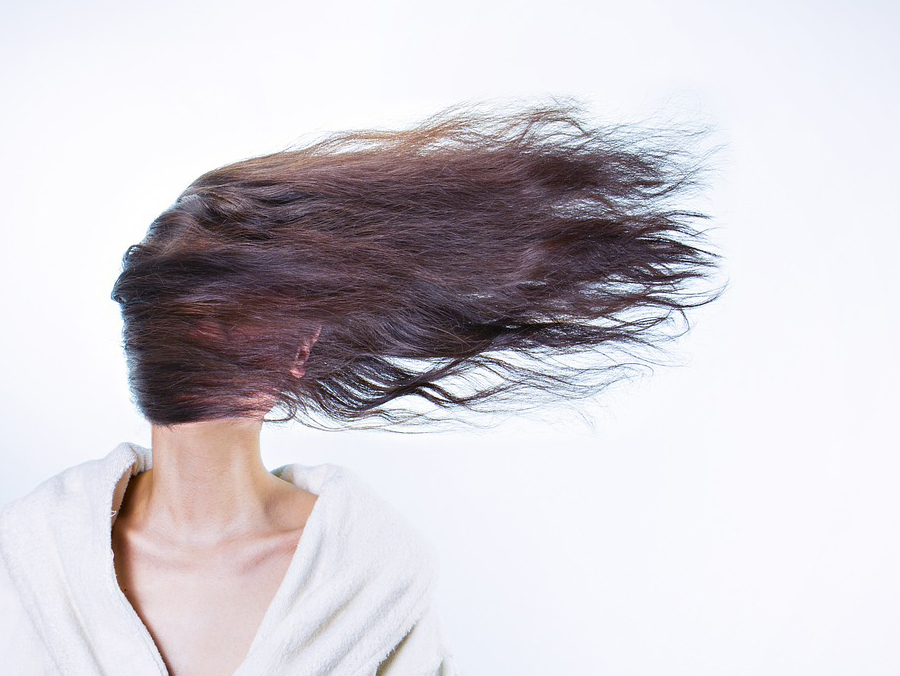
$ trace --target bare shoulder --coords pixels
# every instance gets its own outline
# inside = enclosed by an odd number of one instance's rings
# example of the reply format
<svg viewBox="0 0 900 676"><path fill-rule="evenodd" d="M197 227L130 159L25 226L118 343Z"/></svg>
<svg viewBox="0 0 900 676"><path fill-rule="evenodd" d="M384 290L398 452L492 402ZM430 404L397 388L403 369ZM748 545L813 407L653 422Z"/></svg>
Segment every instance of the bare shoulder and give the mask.
<svg viewBox="0 0 900 676"><path fill-rule="evenodd" d="M280 525L279 530L283 531L292 532L303 529L311 515L317 500L319 496L307 490L279 479L284 486L273 511L274 520Z"/></svg>

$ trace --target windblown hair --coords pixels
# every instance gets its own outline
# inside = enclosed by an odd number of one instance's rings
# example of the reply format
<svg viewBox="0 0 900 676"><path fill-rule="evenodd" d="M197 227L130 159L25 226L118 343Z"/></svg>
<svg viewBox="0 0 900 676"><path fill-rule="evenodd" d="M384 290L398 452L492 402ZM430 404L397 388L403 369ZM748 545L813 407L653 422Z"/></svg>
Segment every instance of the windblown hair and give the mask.
<svg viewBox="0 0 900 676"><path fill-rule="evenodd" d="M377 428L406 432L412 424L442 422L441 411L496 412L501 403L511 409L591 397L630 371L621 355L672 338L664 331L688 309L710 302L722 293L707 284L720 256L700 247L705 235L691 226L708 215L682 208L705 163L692 155L693 141L707 132L667 129L654 133L634 126L590 124L576 100L554 98L552 104L489 109L463 103L443 110L413 128L400 131L361 130L334 133L317 142L229 164L201 175L151 224L144 240L128 248L111 295L121 306L130 387L135 404L150 422L163 425L231 417L262 417L275 405L287 415L267 422L299 421L320 429ZM395 406L401 400L427 405L425 411ZM319 331L305 362L296 359ZM698 281L705 283L701 293L689 290Z"/></svg>

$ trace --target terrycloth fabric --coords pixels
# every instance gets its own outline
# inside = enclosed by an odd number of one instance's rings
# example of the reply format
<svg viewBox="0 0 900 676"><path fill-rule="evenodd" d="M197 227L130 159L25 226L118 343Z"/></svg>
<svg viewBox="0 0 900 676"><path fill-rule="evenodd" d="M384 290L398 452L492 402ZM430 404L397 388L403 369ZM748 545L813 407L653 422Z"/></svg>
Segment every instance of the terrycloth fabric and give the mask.
<svg viewBox="0 0 900 676"><path fill-rule="evenodd" d="M438 573L437 556L429 543L387 503L375 495L362 480L345 467L332 464L312 466L291 463L271 473L319 495L284 578L264 616L245 659L233 676L455 676L456 672L433 596ZM148 630L117 584L111 546L112 512L122 501L129 478L152 466L151 450L123 442L105 457L68 468L0 510L0 663L3 672L18 676L93 675L161 676L168 672Z"/></svg>

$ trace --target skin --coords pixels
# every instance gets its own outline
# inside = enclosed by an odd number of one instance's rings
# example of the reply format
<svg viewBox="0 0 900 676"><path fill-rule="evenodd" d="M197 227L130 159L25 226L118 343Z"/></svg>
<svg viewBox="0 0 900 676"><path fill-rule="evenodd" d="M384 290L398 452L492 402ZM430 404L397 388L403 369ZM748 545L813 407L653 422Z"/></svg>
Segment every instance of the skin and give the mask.
<svg viewBox="0 0 900 676"><path fill-rule="evenodd" d="M256 418L234 418L175 425L170 427L151 425L153 467L130 478L111 531L114 562L120 587L149 631L171 676L231 675L245 657L264 614L285 575L317 496L268 472L259 453L263 412ZM301 347L293 373L299 377L317 335ZM269 412L271 402L260 399L260 411Z"/></svg>

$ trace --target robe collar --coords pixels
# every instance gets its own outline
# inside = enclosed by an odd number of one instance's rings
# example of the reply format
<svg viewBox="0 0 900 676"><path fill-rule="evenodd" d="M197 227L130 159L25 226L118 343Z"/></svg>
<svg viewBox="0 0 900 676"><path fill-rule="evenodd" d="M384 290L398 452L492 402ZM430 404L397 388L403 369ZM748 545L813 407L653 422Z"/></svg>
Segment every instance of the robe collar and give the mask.
<svg viewBox="0 0 900 676"><path fill-rule="evenodd" d="M436 583L439 562L433 547L406 519L349 469L332 463L310 466L294 463L271 470L276 475L318 496L284 578L263 617L246 656L234 676L295 674L369 676L427 610ZM130 478L152 466L151 450L125 441L114 448L106 457L78 464L43 482L29 494L6 505L0 513L0 551L29 616L60 673L120 674L125 664L132 676L160 676L168 673L149 632L117 584L111 544L112 524Z"/></svg>

